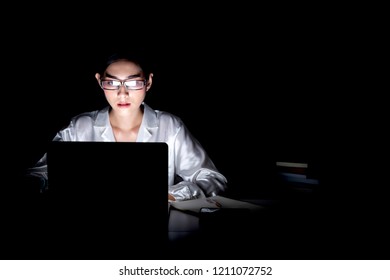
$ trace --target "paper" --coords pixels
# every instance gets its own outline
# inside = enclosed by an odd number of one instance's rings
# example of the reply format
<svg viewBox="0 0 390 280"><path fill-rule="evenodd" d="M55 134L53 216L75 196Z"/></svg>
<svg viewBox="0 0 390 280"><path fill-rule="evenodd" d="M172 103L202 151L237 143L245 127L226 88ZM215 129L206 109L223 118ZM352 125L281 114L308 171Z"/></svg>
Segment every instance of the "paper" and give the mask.
<svg viewBox="0 0 390 280"><path fill-rule="evenodd" d="M180 201L170 201L171 206L175 208L180 210L193 212L198 213L200 212L202 208L208 208L213 209L224 208L247 209L255 211L263 208L261 206L251 203L233 199L221 196L212 196L214 197L203 198L190 200Z"/></svg>

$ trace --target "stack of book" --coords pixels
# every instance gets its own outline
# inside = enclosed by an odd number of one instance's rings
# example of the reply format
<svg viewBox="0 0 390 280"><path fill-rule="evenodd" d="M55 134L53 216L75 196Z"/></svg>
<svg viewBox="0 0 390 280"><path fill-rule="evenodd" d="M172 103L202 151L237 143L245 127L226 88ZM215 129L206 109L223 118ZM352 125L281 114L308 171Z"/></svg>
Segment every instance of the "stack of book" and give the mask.
<svg viewBox="0 0 390 280"><path fill-rule="evenodd" d="M277 173L279 180L282 184L290 187L295 190L307 192L313 191L318 184L319 186L319 180L309 175L309 164L304 162L288 162L278 161L276 163L277 169Z"/></svg>

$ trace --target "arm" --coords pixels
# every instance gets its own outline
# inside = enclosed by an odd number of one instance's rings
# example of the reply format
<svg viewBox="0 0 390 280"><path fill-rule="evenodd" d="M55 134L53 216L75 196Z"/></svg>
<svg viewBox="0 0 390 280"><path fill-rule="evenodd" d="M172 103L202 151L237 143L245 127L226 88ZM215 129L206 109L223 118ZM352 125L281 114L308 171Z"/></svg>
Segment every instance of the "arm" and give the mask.
<svg viewBox="0 0 390 280"><path fill-rule="evenodd" d="M47 190L48 186L48 182L47 161L47 153L45 153L34 166L31 167L26 170L26 179L30 185L34 187L38 186L40 190L40 192L43 192ZM73 128L71 126L67 128L58 132L55 136L52 141L62 141L65 139L69 141L71 140L67 135L69 130Z"/></svg>
<svg viewBox="0 0 390 280"><path fill-rule="evenodd" d="M175 184L169 187L169 193L177 200L184 200L217 195L221 194L227 190L227 180L217 169L212 161L209 157L204 149L198 141L194 138L186 127L182 124L178 130L174 140L174 146L173 153L175 154L170 156L174 158L175 175L178 179Z"/></svg>

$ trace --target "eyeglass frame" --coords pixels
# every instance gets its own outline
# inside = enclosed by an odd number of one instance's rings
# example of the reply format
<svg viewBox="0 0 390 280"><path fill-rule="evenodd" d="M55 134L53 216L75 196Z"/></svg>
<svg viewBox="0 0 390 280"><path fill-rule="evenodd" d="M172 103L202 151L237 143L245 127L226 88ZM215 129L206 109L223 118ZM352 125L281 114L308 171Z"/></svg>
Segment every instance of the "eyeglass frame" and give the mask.
<svg viewBox="0 0 390 280"><path fill-rule="evenodd" d="M144 88L147 84L147 80L146 79L140 80L134 80L128 79L124 80L116 79L101 79L99 85L100 83L100 87L104 90L120 90L121 87L124 86L126 90L140 90ZM129 89L124 83L130 81L137 81L141 82L141 81L145 84L141 87L143 88L135 89ZM102 84L105 81L113 81L120 82L120 84L117 89L108 89L104 88Z"/></svg>

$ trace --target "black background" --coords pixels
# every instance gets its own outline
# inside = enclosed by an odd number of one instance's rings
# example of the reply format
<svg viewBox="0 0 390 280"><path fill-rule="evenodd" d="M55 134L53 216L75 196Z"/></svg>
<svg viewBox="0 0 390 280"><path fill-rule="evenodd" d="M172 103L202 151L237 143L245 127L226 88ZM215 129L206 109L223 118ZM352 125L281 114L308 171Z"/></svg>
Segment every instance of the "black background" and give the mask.
<svg viewBox="0 0 390 280"><path fill-rule="evenodd" d="M359 35L363 26L356 26L343 18L344 14L313 7L309 10L296 7L235 7L181 7L177 13L165 6L169 13L155 8L152 14L149 7L115 7L114 13L101 7L86 11L70 9L54 8L50 13L18 11L13 18L24 18L18 25L10 24L3 30L2 69L3 169L4 193L17 187L18 178L25 168L35 163L46 150L46 144L76 114L105 106L104 97L94 78L96 60L118 47L134 46L149 51L157 66L152 90L145 101L155 109L165 110L180 116L195 136L203 145L220 171L227 177L232 189L267 187L267 175L259 166L266 165L271 160L307 161L314 166L321 181L319 192L306 220L300 221L316 228L316 239L323 249L328 245L323 258L375 259L388 257L376 247L388 248L387 230L384 223L388 207L384 196L385 190L380 161L374 155L383 154L375 125L366 117L373 104L370 98L361 99L360 91L366 86L355 74L359 72L363 60L358 54L361 49ZM11 219L16 211L29 212L19 202L2 197L6 202L3 213ZM381 120L381 110L375 110L377 120ZM292 230L289 224L282 228L287 231Z"/></svg>
<svg viewBox="0 0 390 280"><path fill-rule="evenodd" d="M12 74L13 82L5 85L7 108L5 117L13 120L5 124L12 137L11 143L19 143L15 152L18 156L15 164L19 167L29 166L39 158L45 150L46 143L51 140L59 129L68 124L70 117L82 112L98 109L106 105L103 93L95 81L96 63L117 48L137 48L149 53L156 66L153 88L145 101L155 109L165 110L180 116L209 153L219 169L234 181L242 181L242 173L249 174L258 172L255 164L271 157L282 160L319 162L319 154L332 140L325 123L333 122L332 117L322 113L337 110L329 100L328 92L337 78L329 72L335 52L333 42L326 40L320 26L312 27L299 23L292 25L275 20L264 27L254 18L247 23L225 22L216 21L202 26L189 24L182 28L175 25L145 27L138 29L130 28L128 36L124 27L120 32L106 26L103 30L93 26L77 25L57 27L54 32L48 32L45 26L24 26L23 34L32 36L24 41L10 44L11 52L4 52L7 76ZM116 34L113 38L106 34Z"/></svg>

